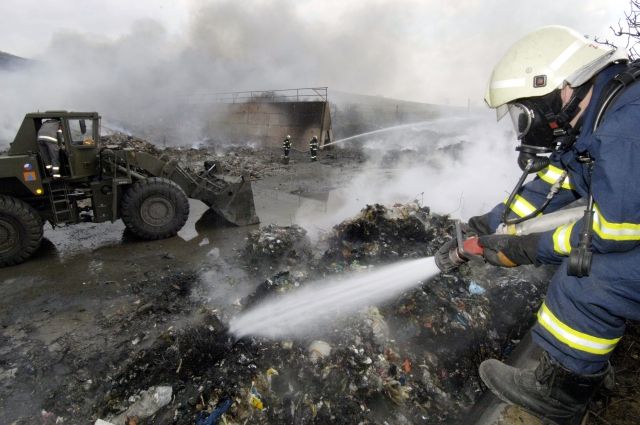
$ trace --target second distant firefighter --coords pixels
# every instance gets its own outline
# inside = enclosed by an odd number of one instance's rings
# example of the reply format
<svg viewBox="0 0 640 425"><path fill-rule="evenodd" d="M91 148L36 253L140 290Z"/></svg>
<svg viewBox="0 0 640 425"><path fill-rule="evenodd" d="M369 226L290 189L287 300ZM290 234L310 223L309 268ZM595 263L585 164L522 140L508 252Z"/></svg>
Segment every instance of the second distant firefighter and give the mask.
<svg viewBox="0 0 640 425"><path fill-rule="evenodd" d="M317 156L319 145L318 140L316 136L313 136L309 143L310 147L310 154L311 160L312 162L317 161Z"/></svg>
<svg viewBox="0 0 640 425"><path fill-rule="evenodd" d="M289 135L287 135L283 142L283 145L282 145L285 157L288 157L291 149L292 144L291 143L291 136Z"/></svg>
<svg viewBox="0 0 640 425"><path fill-rule="evenodd" d="M283 158L285 163L288 163L289 159L289 154L292 146L291 141L291 136L287 135L283 142L282 146L284 154Z"/></svg>

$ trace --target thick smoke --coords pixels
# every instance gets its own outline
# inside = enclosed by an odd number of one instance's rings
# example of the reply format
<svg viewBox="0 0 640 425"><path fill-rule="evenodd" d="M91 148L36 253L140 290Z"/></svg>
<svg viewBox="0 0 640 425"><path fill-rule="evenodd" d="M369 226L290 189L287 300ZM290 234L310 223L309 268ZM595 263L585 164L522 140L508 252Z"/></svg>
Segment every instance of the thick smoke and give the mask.
<svg viewBox="0 0 640 425"><path fill-rule="evenodd" d="M207 136L203 122L207 107L193 105L192 98L221 91L254 90L328 85L331 89L431 102L465 104L468 98L479 100L491 65L515 38L540 25L558 23L580 27L592 22L585 32L599 31L603 21L602 11L609 2L593 0L555 16L551 23L546 9L539 4L524 5L495 0L484 2L468 0L449 5L438 2L408 1L342 2L298 2L287 0L261 1L250 3L221 0L215 2L191 1L192 13L188 26L180 32L170 32L155 21L137 21L127 33L115 39L80 31L57 32L46 50L31 69L15 73L2 72L0 79L0 143L10 142L24 113L37 110L60 109L100 111L106 122L140 133L156 142L190 144ZM526 24L510 17L527 16ZM2 46L3 50L12 51L12 46Z"/></svg>
<svg viewBox="0 0 640 425"><path fill-rule="evenodd" d="M198 8L186 33L179 36L169 33L158 23L151 21L137 22L127 34L114 41L76 32L56 33L48 50L30 70L4 75L0 82L4 104L0 105L1 124L0 140L8 141L13 135L24 113L39 109L100 110L106 122L138 132L145 130L152 141L185 144L209 135L203 134L207 106L192 103L207 98L207 94L226 91L318 86L341 80L344 86L358 92L382 85L396 72L394 64L399 62L404 51L382 32L366 32L365 27L375 24L388 28L379 6L363 9L357 20L338 30L327 34L322 27L299 15L293 3L288 1L259 2L249 9L232 0L205 4ZM365 43L376 48L360 54L356 66L351 55ZM385 61L379 54L385 51Z"/></svg>

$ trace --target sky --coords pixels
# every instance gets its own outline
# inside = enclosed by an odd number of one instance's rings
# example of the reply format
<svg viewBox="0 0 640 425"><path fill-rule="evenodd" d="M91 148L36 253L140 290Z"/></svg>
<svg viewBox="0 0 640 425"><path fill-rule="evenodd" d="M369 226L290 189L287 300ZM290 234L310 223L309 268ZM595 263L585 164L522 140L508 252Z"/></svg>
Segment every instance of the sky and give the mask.
<svg viewBox="0 0 640 425"><path fill-rule="evenodd" d="M490 69L510 44L526 33L542 25L559 24L570 26L585 34L611 37L609 26L616 23L628 8L628 0L540 0L535 2L506 0L375 0L371 1L315 0L281 0L259 1L225 0L1 0L0 5L0 50L22 56L50 60L77 60L82 49L103 51L110 65L120 70L120 61L141 60L148 62L148 72L155 73L158 67L174 66L175 61L186 61L190 66L174 70L185 79L203 81L197 89L217 91L253 90L327 85L331 89L424 102L466 105L467 101L480 106ZM217 74L217 84L209 81L204 74ZM194 87L183 85L186 91ZM95 52L86 56L94 58Z"/></svg>

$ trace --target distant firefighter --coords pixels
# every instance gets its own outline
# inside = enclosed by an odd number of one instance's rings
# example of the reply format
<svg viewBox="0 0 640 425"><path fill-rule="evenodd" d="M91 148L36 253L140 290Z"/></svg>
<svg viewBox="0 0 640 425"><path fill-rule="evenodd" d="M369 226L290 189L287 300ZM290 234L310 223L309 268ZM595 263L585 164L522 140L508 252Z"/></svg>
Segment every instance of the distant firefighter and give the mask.
<svg viewBox="0 0 640 425"><path fill-rule="evenodd" d="M284 164L289 162L289 155L292 145L291 140L291 136L287 135L283 142L282 146L284 154L283 159Z"/></svg>
<svg viewBox="0 0 640 425"><path fill-rule="evenodd" d="M317 156L319 145L318 140L316 136L313 136L309 143L310 147L310 151L311 161L317 161Z"/></svg>

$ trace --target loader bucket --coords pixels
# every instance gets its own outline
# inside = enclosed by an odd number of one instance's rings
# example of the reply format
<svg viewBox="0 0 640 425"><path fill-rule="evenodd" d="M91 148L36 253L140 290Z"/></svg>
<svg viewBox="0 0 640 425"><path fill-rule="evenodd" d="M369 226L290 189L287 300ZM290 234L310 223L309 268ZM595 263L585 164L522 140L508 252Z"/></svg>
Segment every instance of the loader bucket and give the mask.
<svg viewBox="0 0 640 425"><path fill-rule="evenodd" d="M241 226L256 224L259 220L256 214L251 183L248 178L241 177L217 176L217 178L224 180L226 184L223 190L203 190L193 194L191 197L201 200L217 213L228 221L236 225Z"/></svg>

